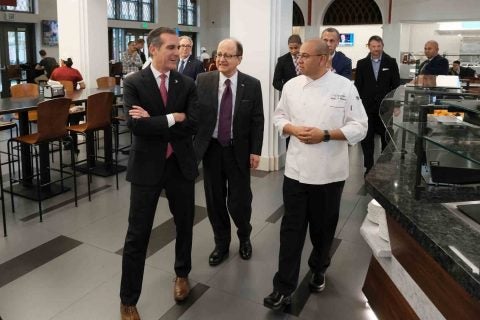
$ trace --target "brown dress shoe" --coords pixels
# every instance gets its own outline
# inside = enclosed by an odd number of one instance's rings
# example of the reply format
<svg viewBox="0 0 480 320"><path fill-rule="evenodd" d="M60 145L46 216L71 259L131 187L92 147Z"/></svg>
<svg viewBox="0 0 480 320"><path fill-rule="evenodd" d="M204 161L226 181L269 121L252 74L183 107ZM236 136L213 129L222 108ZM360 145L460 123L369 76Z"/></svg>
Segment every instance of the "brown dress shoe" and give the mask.
<svg viewBox="0 0 480 320"><path fill-rule="evenodd" d="M180 302L185 300L188 296L190 292L190 288L188 280L188 278L178 277L177 276L175 280L174 291L174 297L175 301Z"/></svg>
<svg viewBox="0 0 480 320"><path fill-rule="evenodd" d="M121 304L120 310L121 314L121 320L141 320L138 312L136 306L130 306Z"/></svg>

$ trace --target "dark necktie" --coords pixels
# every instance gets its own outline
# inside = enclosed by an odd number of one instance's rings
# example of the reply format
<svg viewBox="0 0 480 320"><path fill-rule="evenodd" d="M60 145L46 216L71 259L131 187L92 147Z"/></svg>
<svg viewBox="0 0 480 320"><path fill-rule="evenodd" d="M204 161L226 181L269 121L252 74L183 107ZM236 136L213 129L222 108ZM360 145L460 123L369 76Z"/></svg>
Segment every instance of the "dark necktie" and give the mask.
<svg viewBox="0 0 480 320"><path fill-rule="evenodd" d="M179 71L180 73L184 73L183 72L185 65L185 61L183 60L181 60Z"/></svg>
<svg viewBox="0 0 480 320"><path fill-rule="evenodd" d="M232 113L233 106L232 101L232 96L231 83L230 79L225 79L225 89L222 96L220 107L220 111L218 125L218 132L217 139L222 146L226 146L230 145L231 135Z"/></svg>
<svg viewBox="0 0 480 320"><path fill-rule="evenodd" d="M161 96L165 107L166 109L168 98L168 94L166 86L166 81L167 75L162 73L160 76L161 80L159 89L160 89ZM167 148L166 154L166 158L169 158L172 153L173 153L173 149L170 143L168 143Z"/></svg>

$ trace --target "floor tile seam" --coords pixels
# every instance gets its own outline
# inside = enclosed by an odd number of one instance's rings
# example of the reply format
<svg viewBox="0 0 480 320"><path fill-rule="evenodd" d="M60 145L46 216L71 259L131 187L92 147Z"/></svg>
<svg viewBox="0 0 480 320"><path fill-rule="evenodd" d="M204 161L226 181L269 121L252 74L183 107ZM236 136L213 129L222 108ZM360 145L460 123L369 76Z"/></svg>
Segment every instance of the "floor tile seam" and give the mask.
<svg viewBox="0 0 480 320"><path fill-rule="evenodd" d="M359 201L361 200L360 196L359 196L356 201L355 204L350 211L350 212L339 229L338 230L338 235L337 233L338 237L348 222L352 215L355 210L355 209L358 205Z"/></svg>
<svg viewBox="0 0 480 320"><path fill-rule="evenodd" d="M210 289L214 289L224 294L237 298L237 299L251 302L255 304L263 306L263 299L262 301L258 301L247 298L246 298L243 296L234 294L231 292L226 290L212 285L207 283L205 285L209 286ZM265 294L265 296L269 294L267 291Z"/></svg>

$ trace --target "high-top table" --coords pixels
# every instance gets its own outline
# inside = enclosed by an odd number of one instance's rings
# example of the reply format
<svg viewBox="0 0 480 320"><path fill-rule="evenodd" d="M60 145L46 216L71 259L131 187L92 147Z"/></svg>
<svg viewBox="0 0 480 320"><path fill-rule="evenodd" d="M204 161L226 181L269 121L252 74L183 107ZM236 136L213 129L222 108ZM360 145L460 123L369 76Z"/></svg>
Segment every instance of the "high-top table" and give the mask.
<svg viewBox="0 0 480 320"><path fill-rule="evenodd" d="M6 98L0 99L0 115L18 113L19 117L19 135L25 135L29 134L28 111L36 109L38 104L49 99L42 96L35 98ZM99 162L92 158L88 164L93 170L93 174L98 174L103 176L107 176L115 174L116 170L121 171L125 170L125 166L113 166L112 149L112 135L111 130L105 130L104 134L105 146L104 144L105 158L105 162ZM85 103L90 95L101 92L109 91L114 93L114 97L119 97L123 96L123 90L119 85L111 88L103 89L92 88L75 91L71 93L66 93L65 97L71 99L73 104L78 104ZM41 174L41 184L50 182L50 174L48 170L42 170L49 166L49 155L48 144L42 144L39 146ZM29 147L21 145L21 168L23 177L31 177L33 173L31 158L31 153ZM15 186L14 193L21 196L34 200L38 198L36 192L32 192L32 181L27 180L22 184ZM42 191L41 198L46 199L65 191L53 185ZM87 154L94 154L94 143L87 143Z"/></svg>

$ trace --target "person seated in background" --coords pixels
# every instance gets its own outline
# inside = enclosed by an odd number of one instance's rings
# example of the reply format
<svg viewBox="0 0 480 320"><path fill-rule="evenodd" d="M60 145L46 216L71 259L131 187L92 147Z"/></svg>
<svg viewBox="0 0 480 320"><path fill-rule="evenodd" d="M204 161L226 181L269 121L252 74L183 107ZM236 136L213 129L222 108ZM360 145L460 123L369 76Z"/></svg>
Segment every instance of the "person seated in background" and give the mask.
<svg viewBox="0 0 480 320"><path fill-rule="evenodd" d="M64 80L73 82L73 86L74 90L77 89L77 83L80 89L85 89L85 84L82 76L78 70L74 68L72 68L73 62L71 58L66 59L60 59L61 66L53 71L50 77L51 80L57 81Z"/></svg>
<svg viewBox="0 0 480 320"><path fill-rule="evenodd" d="M453 60L452 66L449 70L449 75L456 75L460 77L458 78L471 78L476 77L476 72L474 69L467 67L463 67L461 66L461 62L458 60L454 61Z"/></svg>
<svg viewBox="0 0 480 320"><path fill-rule="evenodd" d="M39 53L42 59L41 60L35 67L35 70L43 71L41 75L35 77L34 82L38 84L40 80L41 81L47 81L50 77L53 70L59 66L55 58L51 57L47 57L47 55L46 51L42 49Z"/></svg>
<svg viewBox="0 0 480 320"><path fill-rule="evenodd" d="M123 74L129 74L129 73L138 71L142 67L143 63L139 54L136 47L135 41L129 41L127 50L121 54L121 59L123 70Z"/></svg>
<svg viewBox="0 0 480 320"><path fill-rule="evenodd" d="M206 52L206 48L205 47L201 47L200 61L201 60L203 62L210 59L210 55Z"/></svg>
<svg viewBox="0 0 480 320"><path fill-rule="evenodd" d="M72 68L73 62L71 58L61 59L61 66L53 71L50 78L51 80L58 81L64 80L73 82L73 86L74 90L77 89L77 83L80 89L85 89L85 84L83 78L80 72L76 69ZM71 125L79 123L83 118L83 113L78 113L72 112L69 117L69 122ZM78 153L77 143L78 139L76 134L71 134L73 142L74 150ZM73 147L69 142L63 145L67 151L68 150Z"/></svg>
<svg viewBox="0 0 480 320"><path fill-rule="evenodd" d="M210 63L207 69L208 72L217 70L216 62L217 52L218 51L214 50L212 52L212 56L210 60Z"/></svg>

